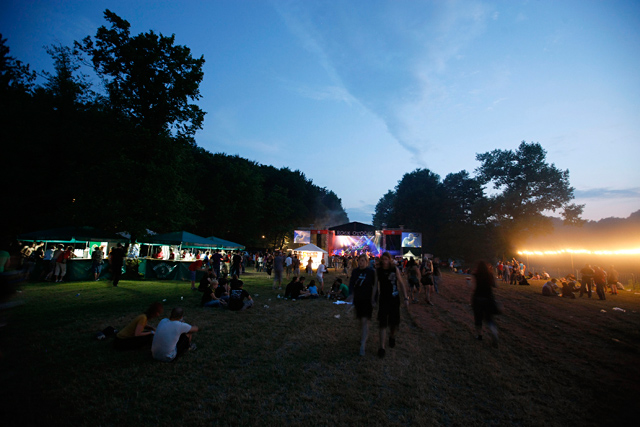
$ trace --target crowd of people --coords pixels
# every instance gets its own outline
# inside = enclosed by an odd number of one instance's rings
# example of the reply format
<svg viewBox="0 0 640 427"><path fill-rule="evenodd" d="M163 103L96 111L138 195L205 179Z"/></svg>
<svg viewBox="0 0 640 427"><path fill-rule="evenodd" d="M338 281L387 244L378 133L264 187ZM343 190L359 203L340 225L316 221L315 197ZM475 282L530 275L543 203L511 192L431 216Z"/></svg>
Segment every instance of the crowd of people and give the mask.
<svg viewBox="0 0 640 427"><path fill-rule="evenodd" d="M240 278L251 265L257 273L266 273L273 290L282 290L285 279L284 299L293 300L317 299L324 298L351 304L356 316L360 321L360 354L365 355L371 320L376 307L380 338L377 355L384 358L387 349L395 347L402 305L419 303L422 293L425 305L434 306L434 298L439 292L442 267L446 265L428 255L419 259L394 257L387 252L378 257L369 257L366 253L355 256L331 256L322 259L315 270L313 259L303 260L296 253L279 251L260 253L235 252L225 253L216 250L196 252L189 267L192 290L201 291L200 306L204 308L223 308L232 311L244 311L253 307L254 301ZM611 265L606 271L599 266L586 265L580 271L580 280L571 274L561 278L551 278L549 274L528 271L524 262L515 259L494 264L479 262L473 270L465 270L476 278L471 303L477 340L483 340L482 325L488 326L494 345L499 341L494 316L502 311L493 294L497 278L511 285L528 285L531 279L546 280L542 287L542 295L569 298L597 295L600 300L606 299L606 292L616 296L620 287L618 272ZM196 349L192 339L199 327L184 323L184 309L175 307L168 318L161 320L155 329L148 321L162 316L164 309L161 303L155 302L144 313L135 317L114 339L114 347L120 351L149 346L154 359L170 361L187 351ZM67 261L74 257L73 246L51 245L45 250L40 242L24 244L15 260L27 272L39 258L48 264L42 279L59 282L65 279ZM95 246L91 255L94 278L98 279L104 264L108 262L113 274L113 286L117 286L128 247L118 243L105 255L103 247ZM11 256L5 251L0 251L0 269L12 264ZM330 267L334 269L333 283L325 290L325 277ZM198 272L204 273L195 287ZM452 262L451 271L465 271L455 267Z"/></svg>

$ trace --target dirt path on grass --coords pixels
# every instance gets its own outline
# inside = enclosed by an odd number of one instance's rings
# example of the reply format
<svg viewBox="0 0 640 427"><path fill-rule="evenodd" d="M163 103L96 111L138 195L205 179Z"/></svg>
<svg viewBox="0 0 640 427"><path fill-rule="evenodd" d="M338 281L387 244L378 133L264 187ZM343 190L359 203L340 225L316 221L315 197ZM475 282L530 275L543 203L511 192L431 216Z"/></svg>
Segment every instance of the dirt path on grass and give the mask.
<svg viewBox="0 0 640 427"><path fill-rule="evenodd" d="M545 377L540 382L551 384L555 390L540 390L540 393L561 396L566 383L566 393L577 394L577 390L582 390L582 396L575 395L575 402L582 401L586 411L592 412L596 424L611 425L638 416L636 400L640 392L640 297L633 291L622 291L623 295L615 296L607 295L607 301L599 301L596 296L572 299L542 297L540 282L528 287L513 286L498 282L495 298L504 305L504 314L495 318L500 332L500 344L496 354L503 363L504 369L513 371L513 377L518 377L518 370L524 366L542 366L535 375ZM474 341L473 315L470 303L473 286L467 284L464 275L444 274L439 293L432 299L434 306L426 305L423 293L418 304L412 304L409 308L413 323L441 342L445 342L452 337L468 337L469 341ZM485 347L490 344L486 341L480 345ZM613 310L619 306L626 311Z"/></svg>

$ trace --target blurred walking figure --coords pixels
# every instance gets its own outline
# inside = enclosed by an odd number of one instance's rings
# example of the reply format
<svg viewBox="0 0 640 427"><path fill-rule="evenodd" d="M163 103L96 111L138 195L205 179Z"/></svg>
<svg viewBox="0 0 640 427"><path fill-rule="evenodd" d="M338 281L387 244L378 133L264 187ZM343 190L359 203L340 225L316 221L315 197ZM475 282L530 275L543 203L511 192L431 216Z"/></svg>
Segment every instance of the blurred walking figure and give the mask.
<svg viewBox="0 0 640 427"><path fill-rule="evenodd" d="M492 317L499 312L493 293L493 289L496 285L495 278L490 265L483 261L479 261L474 274L475 278L476 284L472 298L472 303L476 332L476 338L482 341L482 331L483 321L486 323L492 335L494 345L498 344L498 335L497 328Z"/></svg>
<svg viewBox="0 0 640 427"><path fill-rule="evenodd" d="M590 299L592 294L592 289L593 279L595 271L591 267L589 264L586 264L585 267L580 270L581 276L581 285L579 296L582 297L584 293L587 293Z"/></svg>
<svg viewBox="0 0 640 427"><path fill-rule="evenodd" d="M607 273L607 282L611 288L611 292L614 296L618 294L617 288L617 284L619 279L619 275L617 271L615 270L613 265L611 265L608 272Z"/></svg>
<svg viewBox="0 0 640 427"><path fill-rule="evenodd" d="M367 256L363 254L358 257L358 268L354 270L349 283L349 295L348 299L353 302L357 318L360 319L362 332L361 337L360 356L364 356L369 327L369 322L372 316L372 312L376 297L376 274L374 270L368 266Z"/></svg>
<svg viewBox="0 0 640 427"><path fill-rule="evenodd" d="M596 265L594 273L594 282L596 286L596 292L600 300L606 300L606 291L607 277L605 271L600 267Z"/></svg>
<svg viewBox="0 0 640 427"><path fill-rule="evenodd" d="M379 295L378 308L378 314L380 341L380 347L378 351L378 356L382 359L385 355L385 347L386 331L389 327L389 347L394 348L396 343L395 337L399 326L400 318L400 300L404 297L404 302L407 307L409 303L409 299L406 286L401 273L395 264L389 252L384 252L381 257L380 266L376 271L377 287L377 291Z"/></svg>

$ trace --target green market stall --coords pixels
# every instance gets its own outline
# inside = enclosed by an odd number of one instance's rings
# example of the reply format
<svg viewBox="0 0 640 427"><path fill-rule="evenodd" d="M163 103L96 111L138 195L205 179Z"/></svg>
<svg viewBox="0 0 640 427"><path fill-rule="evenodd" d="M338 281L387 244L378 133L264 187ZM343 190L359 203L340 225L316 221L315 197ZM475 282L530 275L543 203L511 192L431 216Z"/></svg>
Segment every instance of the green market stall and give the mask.
<svg viewBox="0 0 640 427"><path fill-rule="evenodd" d="M121 236L88 226L69 226L25 233L17 236L18 240L25 242L43 242L45 251L49 245L61 244L73 246L75 258L70 259L67 265L67 272L65 276L66 281L83 281L94 280L91 256L91 249L95 246L105 246L105 259L109 247L127 240ZM35 267L31 274L31 277L39 278L44 270L49 267L48 261L37 260ZM106 267L108 265L106 259L100 278L110 278L111 274Z"/></svg>
<svg viewBox="0 0 640 427"><path fill-rule="evenodd" d="M194 260L187 260L189 261L161 259L145 258L140 261L138 271L148 279L175 280L190 280L190 272L188 268ZM184 231L180 231L150 236L146 238L140 244L150 246L170 246L175 247L179 252L183 249L195 249L210 250L219 249L215 242L203 237ZM204 271L197 271L196 280L199 281L205 273Z"/></svg>

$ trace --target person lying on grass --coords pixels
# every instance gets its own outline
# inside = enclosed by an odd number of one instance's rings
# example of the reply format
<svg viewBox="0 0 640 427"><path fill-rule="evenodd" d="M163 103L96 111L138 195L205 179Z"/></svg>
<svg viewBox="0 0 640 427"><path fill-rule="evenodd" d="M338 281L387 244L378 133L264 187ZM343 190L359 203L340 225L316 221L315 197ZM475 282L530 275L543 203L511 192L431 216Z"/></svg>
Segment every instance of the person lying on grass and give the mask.
<svg viewBox="0 0 640 427"><path fill-rule="evenodd" d="M229 310L236 311L243 311L253 306L253 300L250 295L247 291L243 289L243 282L238 280L237 288L232 288L229 299L228 306Z"/></svg>
<svg viewBox="0 0 640 427"><path fill-rule="evenodd" d="M115 349L120 350L129 350L143 347L147 347L151 345L153 339L155 328L147 324L148 320L158 317L163 313L163 305L159 302L155 302L149 306L145 313L138 316L117 334L113 343Z"/></svg>
<svg viewBox="0 0 640 427"><path fill-rule="evenodd" d="M226 306L227 302L220 297L216 296L216 290L219 288L217 280L213 279L209 287L208 287L203 291L203 295L201 299L201 307L219 307Z"/></svg>
<svg viewBox="0 0 640 427"><path fill-rule="evenodd" d="M200 329L196 326L192 326L183 322L184 316L183 308L177 307L172 310L170 317L161 320L154 335L151 349L153 358L160 361L171 362L188 350L195 350L196 346L192 342L192 335Z"/></svg>

